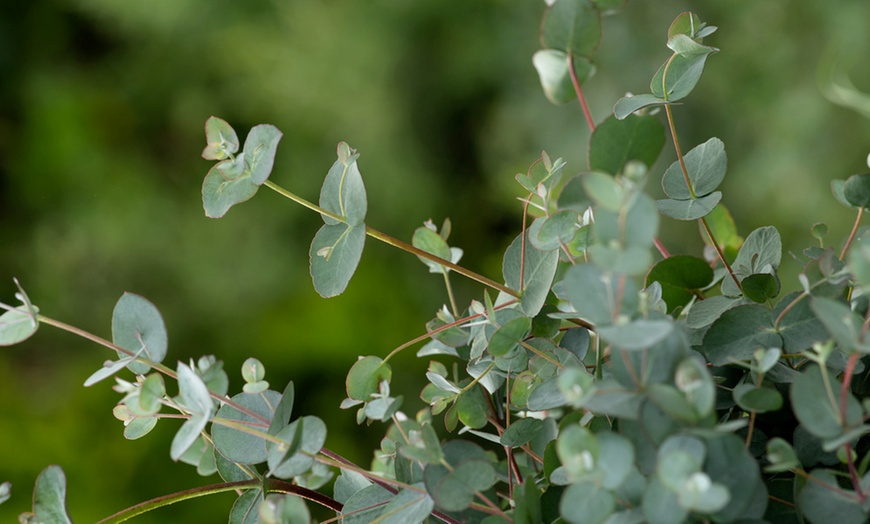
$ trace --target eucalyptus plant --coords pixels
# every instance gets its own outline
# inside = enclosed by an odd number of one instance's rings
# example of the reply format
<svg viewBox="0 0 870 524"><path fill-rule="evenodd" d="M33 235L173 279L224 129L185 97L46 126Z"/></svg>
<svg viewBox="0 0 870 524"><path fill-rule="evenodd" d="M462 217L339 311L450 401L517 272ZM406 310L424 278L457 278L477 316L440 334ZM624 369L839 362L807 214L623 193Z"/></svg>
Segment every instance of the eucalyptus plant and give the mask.
<svg viewBox="0 0 870 524"><path fill-rule="evenodd" d="M215 161L202 184L205 215L218 218L266 187L319 214L324 222L311 243L309 258L314 287L324 298L338 295L348 287L369 237L413 254L445 282L446 300L419 336L382 355L362 355L349 369L342 409L354 409L358 423L383 423L387 430L371 465L355 465L327 448L327 426L316 416L293 416L294 384L272 390L261 362L251 357L242 366L243 391L230 395L226 370L214 355L167 366L168 336L159 310L145 298L126 292L114 307L111 341L42 315L22 288L0 319L0 344L18 344L45 323L89 339L117 354L86 380L86 387L113 376L121 399L113 411L128 439L142 438L158 424L180 423L169 456L221 481L126 508L101 522L119 522L178 500L228 491L240 493L228 516L231 523L310 523L309 503L328 507L342 523L643 523L864 523L870 509L870 425L865 423L870 409L870 299L870 241L858 234L864 210L870 208L870 173L833 182L833 197L857 214L839 250L825 244L828 229L820 222L811 229L816 242L794 258L803 268L791 290L784 290L779 276L783 244L775 226L762 226L741 237L719 191L727 171L726 145L715 136L684 151L675 125L679 104L693 92L709 58L720 50L704 42L717 30L691 12L678 15L664 39L670 54L652 75L650 93L621 97L608 117L596 124L581 89L593 75L602 17L623 8L620 0L559 0L549 5L540 28L542 48L532 59L546 96L555 103L579 101L591 132L587 166L573 169L545 152L515 179L523 189L522 229L504 251L501 277L486 277L459 265L463 250L449 244L451 221L423 223L408 244L366 225L367 199L357 151L342 141L315 204L269 179L282 132L267 123L250 129L243 145L230 123L213 116L205 123L205 159ZM419 381L427 408L415 414L402 411L403 397L391 394L394 356L413 347L430 365ZM48 466L36 481L33 512L20 518L27 523L70 522L64 502L66 480L59 466ZM697 254L671 254L658 237L659 228L675 221L696 221L705 249ZM459 306L449 280L454 273L482 284L478 300ZM669 140L676 158L662 174L651 171ZM660 182L666 198L653 200L646 187ZM9 484L1 484L0 501L9 497Z"/></svg>

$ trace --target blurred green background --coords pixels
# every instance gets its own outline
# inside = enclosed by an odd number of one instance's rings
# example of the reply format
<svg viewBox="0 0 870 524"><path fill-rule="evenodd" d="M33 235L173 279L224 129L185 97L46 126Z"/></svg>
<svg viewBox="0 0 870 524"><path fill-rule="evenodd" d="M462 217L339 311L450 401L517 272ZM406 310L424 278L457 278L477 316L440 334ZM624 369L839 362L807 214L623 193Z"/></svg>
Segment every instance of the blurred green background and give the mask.
<svg viewBox="0 0 870 524"><path fill-rule="evenodd" d="M588 134L578 104L555 108L543 97L531 61L544 4L540 0L408 1L222 0L34 0L1 3L0 29L0 298L11 303L16 276L44 314L109 338L112 307L125 290L143 294L162 310L170 335L170 363L211 353L224 360L233 392L241 389L240 363L249 356L259 357L275 390L295 380L298 414L315 414L328 421L328 447L366 465L385 427L356 426L353 411L340 411L345 373L358 355L381 355L424 331L424 323L446 299L441 281L414 258L369 239L359 270L345 295L327 301L316 296L308 277L307 249L321 219L266 189L219 221L203 217L200 184L210 164L201 159L204 120L214 113L228 120L243 136L252 125L269 121L285 132L271 179L314 201L341 139L358 149L369 198L368 224L405 240L427 219L454 221L452 243L465 249L464 265L500 279L500 255L521 225L520 188L512 176L527 169L543 149L568 161L570 172L583 171ZM701 83L675 114L685 151L713 135L724 139L730 160L724 198L744 236L760 225L778 225L789 250L796 253L813 242L807 230L816 221L828 222L834 246L845 239L854 216L831 197L828 181L866 170L870 124L859 112L833 104L823 96L818 73L832 66L869 93L870 3L847 0L693 1L631 0L622 14L606 18L597 74L584 87L595 119L601 121L624 92L647 93L649 79L669 53L664 44L668 23L689 8L720 30L707 41L723 51L711 57ZM46 464L62 464L69 478L68 507L76 522L92 522L145 499L211 482L168 458L169 441L178 425L164 421L144 440L126 441L110 409L119 398L107 381L86 389L81 384L111 354L69 334L44 327L30 341L0 351L0 480L13 481L13 499L0 506L0 522L10 522L28 508L34 478ZM135 522L223 522L234 499L229 495L175 505ZM394 389L406 394L405 412L418 411L421 363L409 352L395 360ZM673 253L699 253L697 226L667 221L661 237ZM480 287L453 277L460 303L482 297ZM675 159L669 142L654 176ZM800 267L786 254L783 272L794 275Z"/></svg>

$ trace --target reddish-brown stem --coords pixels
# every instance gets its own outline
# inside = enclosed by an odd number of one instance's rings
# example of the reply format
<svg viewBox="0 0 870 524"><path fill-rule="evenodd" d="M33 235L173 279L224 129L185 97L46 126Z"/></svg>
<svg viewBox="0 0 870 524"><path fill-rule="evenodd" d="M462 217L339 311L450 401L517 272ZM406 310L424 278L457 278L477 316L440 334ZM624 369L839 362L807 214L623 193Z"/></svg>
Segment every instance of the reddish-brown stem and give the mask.
<svg viewBox="0 0 870 524"><path fill-rule="evenodd" d="M863 215L864 208L862 207L858 209L858 212L854 224L849 236L839 256L839 260L843 260L857 233L858 228Z"/></svg>
<svg viewBox="0 0 870 524"><path fill-rule="evenodd" d="M582 90L579 80L576 75L574 67L574 59L573 55L569 53L568 56L568 67L570 76L575 92L576 93L589 129L591 134L595 129L595 124Z"/></svg>
<svg viewBox="0 0 870 524"><path fill-rule="evenodd" d="M850 386L854 373L855 367L860 357L860 353L852 353L847 361L846 367L844 371L843 382L841 389L840 402L840 411L841 419L845 425L847 419L847 402L849 395ZM863 503L866 497L861 487L859 477L854 462L852 446L850 442L846 442L844 446L846 455L847 464L852 485L861 503Z"/></svg>
<svg viewBox="0 0 870 524"><path fill-rule="evenodd" d="M663 258L669 258L672 256L667 249L657 236L653 238L654 245L659 252Z"/></svg>

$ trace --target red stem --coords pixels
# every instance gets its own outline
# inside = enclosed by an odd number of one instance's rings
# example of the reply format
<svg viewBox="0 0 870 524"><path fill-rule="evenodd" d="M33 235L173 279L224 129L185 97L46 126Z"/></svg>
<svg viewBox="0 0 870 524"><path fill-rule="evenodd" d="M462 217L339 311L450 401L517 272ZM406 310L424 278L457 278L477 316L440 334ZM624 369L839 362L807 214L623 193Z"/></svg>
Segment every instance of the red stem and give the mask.
<svg viewBox="0 0 870 524"><path fill-rule="evenodd" d="M568 56L568 66L570 77L586 120L590 132L594 132L595 128L595 124L582 90L579 80L576 75L574 67L574 59L573 55L569 53Z"/></svg>

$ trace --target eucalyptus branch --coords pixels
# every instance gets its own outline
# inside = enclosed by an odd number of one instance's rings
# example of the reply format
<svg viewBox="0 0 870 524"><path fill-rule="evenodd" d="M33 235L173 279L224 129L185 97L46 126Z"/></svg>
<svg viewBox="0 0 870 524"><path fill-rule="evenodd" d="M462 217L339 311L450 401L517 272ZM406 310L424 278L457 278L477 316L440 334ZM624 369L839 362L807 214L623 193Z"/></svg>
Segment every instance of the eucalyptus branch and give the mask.
<svg viewBox="0 0 870 524"><path fill-rule="evenodd" d="M693 186L689 177L688 172L680 146L679 141L674 122L672 110L670 104L664 106L670 131L675 150L685 182L692 198L696 198ZM718 257L735 283L738 289L742 292L743 290L740 282L726 258L705 217L701 217L700 220L716 252ZM671 65L669 60L668 65Z"/></svg>
<svg viewBox="0 0 870 524"><path fill-rule="evenodd" d="M151 511L179 502L210 495L239 490L258 489L264 487L264 480L256 478L244 481L228 482L194 488L158 497L135 505L118 512L98 522L97 524L114 524L122 522ZM266 491L292 494L321 505L338 512L342 511L342 505L333 499L313 490L276 479L265 479Z"/></svg>
<svg viewBox="0 0 870 524"><path fill-rule="evenodd" d="M366 225L366 234L371 237L389 245L447 267L455 272L489 287L515 297L520 298L520 292L458 265L448 260L439 257L370 227ZM263 185L273 190L279 194L309 209L332 219L347 224L345 218L335 214L285 189L268 179Z"/></svg>

